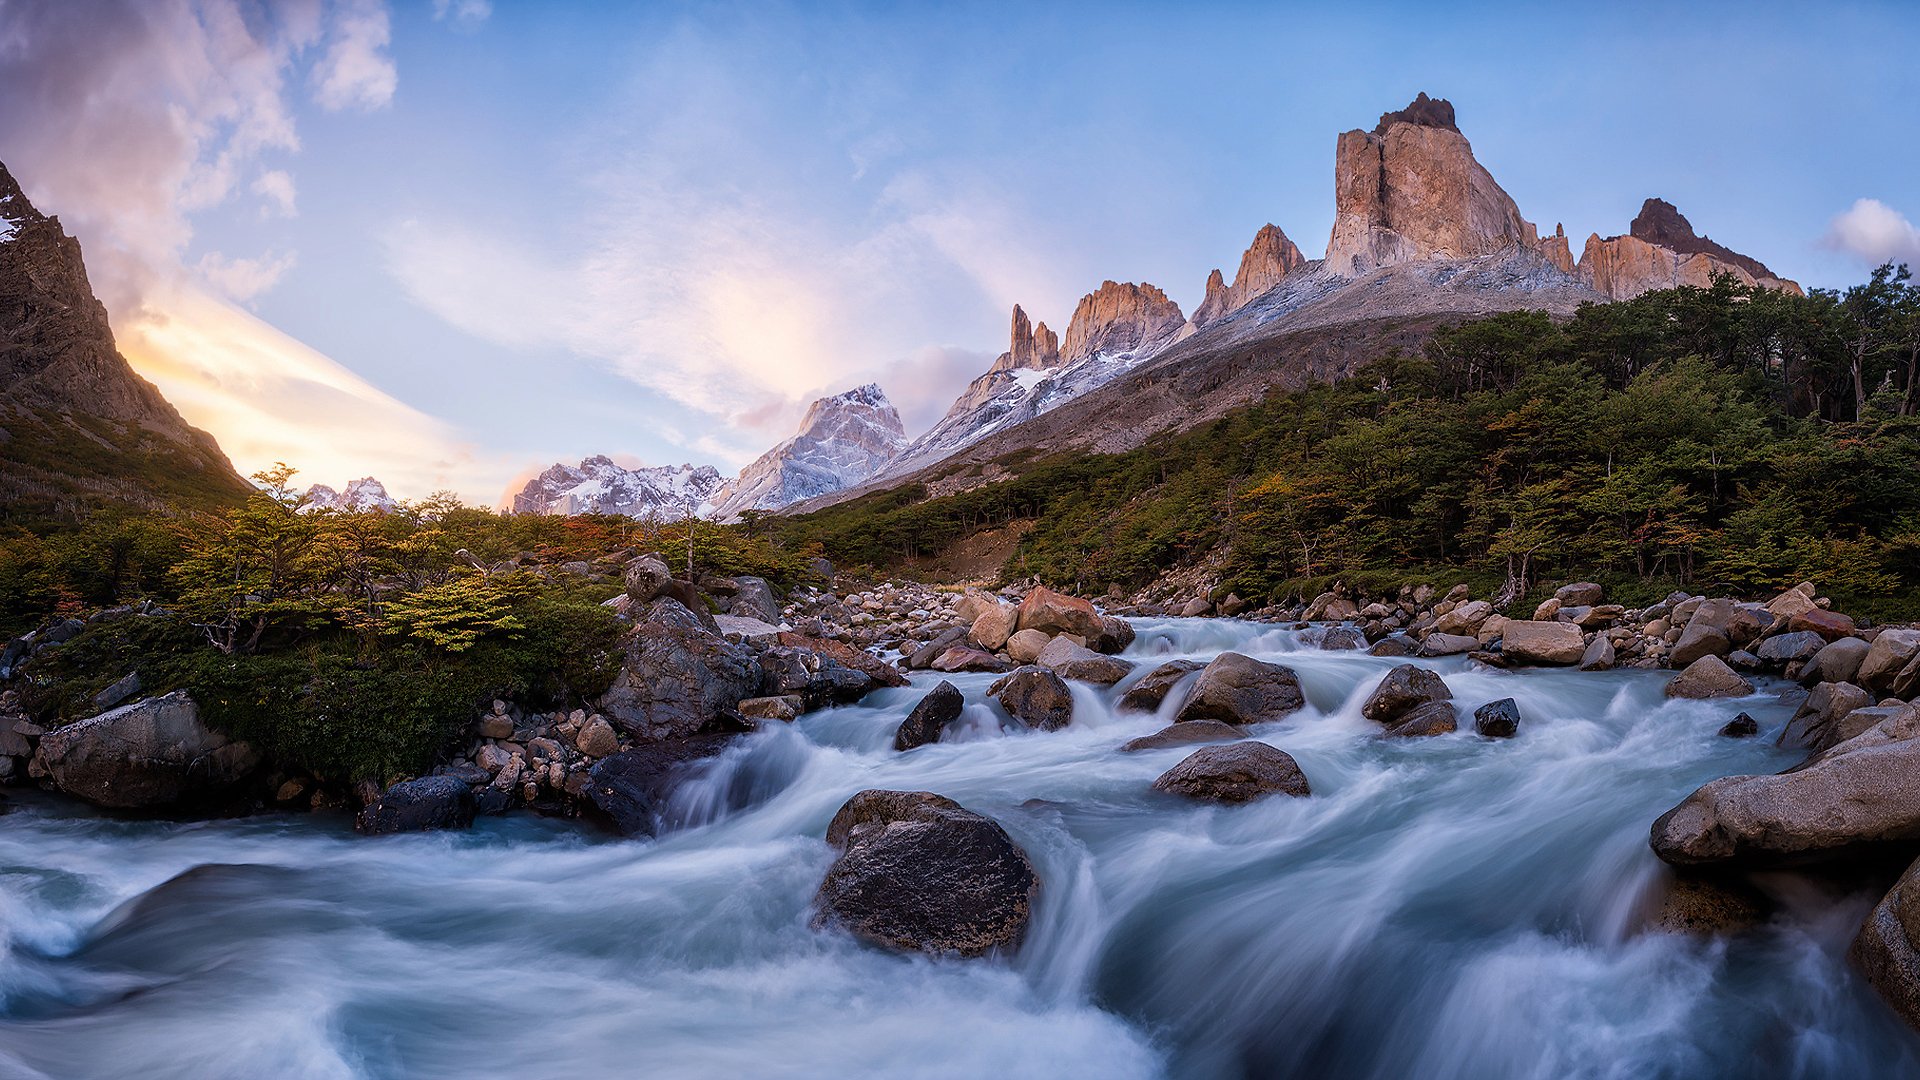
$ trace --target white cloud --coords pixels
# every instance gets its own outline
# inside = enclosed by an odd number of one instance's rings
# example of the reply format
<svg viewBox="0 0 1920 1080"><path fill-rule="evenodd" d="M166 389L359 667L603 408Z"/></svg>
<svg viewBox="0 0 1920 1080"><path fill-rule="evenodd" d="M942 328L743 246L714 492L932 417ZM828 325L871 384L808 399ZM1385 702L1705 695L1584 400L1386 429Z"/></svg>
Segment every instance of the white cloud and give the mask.
<svg viewBox="0 0 1920 1080"><path fill-rule="evenodd" d="M315 100L325 108L336 111L351 108L374 111L390 104L397 85L397 72L393 61L386 51L390 41L390 18L383 0L351 0L334 16L326 50L315 68Z"/></svg>
<svg viewBox="0 0 1920 1080"><path fill-rule="evenodd" d="M471 29L486 21L492 13L490 0L433 0L433 16L436 21L451 21L457 29Z"/></svg>
<svg viewBox="0 0 1920 1080"><path fill-rule="evenodd" d="M1868 264L1876 266L1889 262L1905 262L1920 266L1920 228L1898 211L1876 199L1862 198L1832 220L1826 239L1828 246L1855 254Z"/></svg>
<svg viewBox="0 0 1920 1080"><path fill-rule="evenodd" d="M270 214L282 217L292 217L297 215L295 185L290 173L277 169L263 172L251 186L251 191L263 198L263 214Z"/></svg>
<svg viewBox="0 0 1920 1080"><path fill-rule="evenodd" d="M196 268L201 277L235 302L247 303L274 287L295 262L295 254L291 252L277 255L270 252L255 258L230 258L219 252L209 252L198 261Z"/></svg>

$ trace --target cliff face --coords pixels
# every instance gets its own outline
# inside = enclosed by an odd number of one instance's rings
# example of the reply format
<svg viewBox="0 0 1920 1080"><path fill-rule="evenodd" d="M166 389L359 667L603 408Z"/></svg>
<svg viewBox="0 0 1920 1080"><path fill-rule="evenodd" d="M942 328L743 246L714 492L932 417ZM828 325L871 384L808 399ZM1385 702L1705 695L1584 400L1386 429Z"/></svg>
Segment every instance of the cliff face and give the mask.
<svg viewBox="0 0 1920 1080"><path fill-rule="evenodd" d="M813 402L796 434L746 467L715 496L715 516L725 521L749 510L772 510L849 487L867 479L888 462L906 442L899 413L878 385L871 384ZM1016 329L1026 316L1016 308Z"/></svg>
<svg viewBox="0 0 1920 1080"><path fill-rule="evenodd" d="M1727 273L1742 282L1802 295L1799 284L1777 277L1760 261L1733 251L1705 237L1696 235L1689 221L1671 204L1656 198L1648 198L1630 226L1629 234L1602 239L1596 233L1588 239L1576 272L1600 294L1611 300L1627 300L1649 291L1684 286L1709 287L1714 276Z"/></svg>
<svg viewBox="0 0 1920 1080"><path fill-rule="evenodd" d="M1117 283L1109 280L1080 300L1069 324L1061 352L1063 362L1070 364L1098 354L1134 356L1150 352L1171 342L1187 324L1179 308L1160 288L1149 284Z"/></svg>
<svg viewBox="0 0 1920 1080"><path fill-rule="evenodd" d="M1225 284L1220 270L1214 270L1208 280L1205 299L1192 315L1191 323L1198 329L1235 312L1281 283L1287 276L1302 268L1307 261L1298 248L1277 226L1269 223L1258 232L1242 257L1232 285Z"/></svg>

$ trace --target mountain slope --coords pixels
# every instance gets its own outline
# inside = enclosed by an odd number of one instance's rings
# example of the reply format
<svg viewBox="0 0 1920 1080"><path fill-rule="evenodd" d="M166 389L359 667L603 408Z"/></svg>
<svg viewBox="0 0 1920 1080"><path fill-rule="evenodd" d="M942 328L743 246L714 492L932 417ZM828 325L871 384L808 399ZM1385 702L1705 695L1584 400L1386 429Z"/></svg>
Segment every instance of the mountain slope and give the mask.
<svg viewBox="0 0 1920 1080"><path fill-rule="evenodd" d="M899 413L878 385L869 384L811 403L797 434L768 451L725 485L715 497L715 516L726 521L750 510L773 510L836 491L866 480L896 455L906 441Z"/></svg>
<svg viewBox="0 0 1920 1080"><path fill-rule="evenodd" d="M646 519L669 520L711 513L713 500L725 480L713 466L662 466L626 469L603 455L585 458L577 467L558 463L539 474L511 497L510 508L514 513L570 515L577 514L614 514Z"/></svg>

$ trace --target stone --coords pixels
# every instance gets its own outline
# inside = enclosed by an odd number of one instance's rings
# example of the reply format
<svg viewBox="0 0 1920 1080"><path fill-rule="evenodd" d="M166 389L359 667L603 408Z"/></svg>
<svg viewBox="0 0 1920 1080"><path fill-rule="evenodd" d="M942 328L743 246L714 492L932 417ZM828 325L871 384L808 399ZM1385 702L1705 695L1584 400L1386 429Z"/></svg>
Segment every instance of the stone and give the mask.
<svg viewBox="0 0 1920 1080"><path fill-rule="evenodd" d="M1218 269L1209 276L1203 301L1193 312L1191 323L1197 329L1239 310L1276 286L1287 276L1304 265L1307 261L1299 249L1278 227L1270 223L1261 228L1244 254L1232 285L1227 285Z"/></svg>
<svg viewBox="0 0 1920 1080"><path fill-rule="evenodd" d="M1852 637L1855 630L1854 620L1846 615L1815 607L1798 613L1790 618L1787 625L1788 631L1816 633L1829 642Z"/></svg>
<svg viewBox="0 0 1920 1080"><path fill-rule="evenodd" d="M897 950L970 957L1017 950L1025 932L1041 882L1027 856L998 823L934 793L867 790L855 794L836 814L826 832L827 843L840 850L815 896L815 928L838 927L869 943Z"/></svg>
<svg viewBox="0 0 1920 1080"><path fill-rule="evenodd" d="M652 554L643 554L628 564L624 575L626 595L637 603L648 603L660 597L674 580L671 570L660 556Z"/></svg>
<svg viewBox="0 0 1920 1080"><path fill-rule="evenodd" d="M1883 691L1889 688L1899 673L1920 651L1920 629L1889 628L1881 631L1873 640L1859 667L1854 681L1872 691Z"/></svg>
<svg viewBox="0 0 1920 1080"><path fill-rule="evenodd" d="M1783 730L1777 741L1778 745L1789 748L1805 748L1816 752L1829 748L1859 732L1853 731L1842 734L1841 720L1850 714L1873 704L1872 696L1865 690L1850 683L1821 683L1814 687Z"/></svg>
<svg viewBox="0 0 1920 1080"><path fill-rule="evenodd" d="M93 696L92 705L96 711L106 711L125 703L139 694L142 688L140 676L137 671L128 674Z"/></svg>
<svg viewBox="0 0 1920 1080"><path fill-rule="evenodd" d="M582 754L594 758L606 757L618 751L619 746L617 734L612 726L604 717L594 716L579 728L574 737L575 748Z"/></svg>
<svg viewBox="0 0 1920 1080"><path fill-rule="evenodd" d="M361 810L355 821L357 831L369 835L442 829L458 829L470 826L474 816L474 803L471 788L465 781L453 776L432 776L398 783L388 788Z"/></svg>
<svg viewBox="0 0 1920 1080"><path fill-rule="evenodd" d="M1045 631L1031 629L1017 631L1009 637L1006 646L1007 655L1017 664L1031 664L1036 660L1040 653L1052 639Z"/></svg>
<svg viewBox="0 0 1920 1080"><path fill-rule="evenodd" d="M1213 659L1201 672L1177 715L1179 721L1211 719L1234 724L1248 724L1278 720L1305 706L1297 675L1285 666L1256 660L1236 652L1225 652Z"/></svg>
<svg viewBox="0 0 1920 1080"><path fill-rule="evenodd" d="M1863 639L1848 637L1830 642L1808 660L1798 680L1804 685L1812 685L1822 682L1855 682L1859 669L1871 646Z"/></svg>
<svg viewBox="0 0 1920 1080"><path fill-rule="evenodd" d="M1920 1030L1920 860L1911 865L1870 912L1854 939L1848 956L1887 1005L1910 1026Z"/></svg>
<svg viewBox="0 0 1920 1080"><path fill-rule="evenodd" d="M782 632L778 640L779 645L803 649L829 659L842 666L866 674L874 685L881 687L903 687L909 685L907 678L891 664L870 653L839 641L791 632Z"/></svg>
<svg viewBox="0 0 1920 1080"><path fill-rule="evenodd" d="M1072 720L1073 702L1071 691L1058 674L1044 667L1024 666L994 682L988 691L1014 719L1031 728L1050 731L1064 728Z"/></svg>
<svg viewBox="0 0 1920 1080"><path fill-rule="evenodd" d="M1129 688L1120 700L1121 709L1148 712L1157 711L1171 691L1191 673L1203 669L1204 665L1198 661L1179 659L1163 663Z"/></svg>
<svg viewBox="0 0 1920 1080"><path fill-rule="evenodd" d="M1491 738L1511 738L1515 736L1521 718L1514 698L1504 698L1483 705L1475 710L1475 730L1481 736Z"/></svg>
<svg viewBox="0 0 1920 1080"><path fill-rule="evenodd" d="M1452 702L1445 700L1428 701L1412 709L1395 720L1383 733L1385 737L1402 738L1434 736L1458 731L1458 712Z"/></svg>
<svg viewBox="0 0 1920 1080"><path fill-rule="evenodd" d="M779 624L782 620L781 606L768 582L757 576L746 575L733 578L735 593L730 611L731 615L755 618L767 624Z"/></svg>
<svg viewBox="0 0 1920 1080"><path fill-rule="evenodd" d="M1493 606L1485 601L1470 601L1460 604L1438 618L1434 625L1435 631L1440 633L1477 636L1479 628L1494 612Z"/></svg>
<svg viewBox="0 0 1920 1080"><path fill-rule="evenodd" d="M737 736L724 733L709 733L636 745L602 759L587 772L584 794L589 804L622 836L653 836L658 817L665 808L675 786L701 761L718 754Z"/></svg>
<svg viewBox="0 0 1920 1080"><path fill-rule="evenodd" d="M1783 591L1765 605L1767 612L1777 619L1784 618L1790 620L1795 616L1818 609L1815 599L1815 586L1810 582L1803 582L1793 587Z"/></svg>
<svg viewBox="0 0 1920 1080"><path fill-rule="evenodd" d="M1370 655L1378 657L1395 658L1414 656L1421 652L1418 644L1401 635L1394 635L1375 642L1368 651Z"/></svg>
<svg viewBox="0 0 1920 1080"><path fill-rule="evenodd" d="M1005 647L1015 628L1017 617L1017 609L1009 605L995 603L979 613L970 625L969 637L985 650L996 651Z"/></svg>
<svg viewBox="0 0 1920 1080"><path fill-rule="evenodd" d="M1762 640L1753 653L1761 662L1778 667L1783 667L1792 661L1809 659L1821 651L1827 642L1819 633L1812 631L1797 631L1778 635Z"/></svg>
<svg viewBox="0 0 1920 1080"><path fill-rule="evenodd" d="M1179 616L1185 618L1194 618L1205 617L1211 614L1213 610L1213 604L1203 596L1188 601L1180 610Z"/></svg>
<svg viewBox="0 0 1920 1080"><path fill-rule="evenodd" d="M1367 648L1366 634L1361 628L1352 626L1331 626L1321 636L1320 649L1324 651L1355 651Z"/></svg>
<svg viewBox="0 0 1920 1080"><path fill-rule="evenodd" d="M491 739L512 739L514 732L514 723L510 716L491 714L481 718L474 727L477 737Z"/></svg>
<svg viewBox="0 0 1920 1080"><path fill-rule="evenodd" d="M776 644L780 633L779 627L757 618L732 615L720 615L714 617L716 631L722 636L732 640L739 640L756 644Z"/></svg>
<svg viewBox="0 0 1920 1080"><path fill-rule="evenodd" d="M617 727L637 739L654 740L683 737L704 730L734 713L739 701L759 692L763 670L746 648L703 631L652 623L635 624L622 643L622 664L610 688L602 696L596 709Z"/></svg>
<svg viewBox="0 0 1920 1080"><path fill-rule="evenodd" d="M1086 640L1098 638L1104 629L1100 616L1090 601L1054 592L1044 587L1035 587L1023 600L1016 613L1016 626L1019 631L1038 630L1051 636L1064 633L1075 634Z"/></svg>
<svg viewBox="0 0 1920 1080"><path fill-rule="evenodd" d="M196 704L184 690L143 700L44 733L36 759L59 790L104 807L124 809L152 808L205 800L238 783L258 765L261 756L247 743L233 741L201 722Z"/></svg>
<svg viewBox="0 0 1920 1080"><path fill-rule="evenodd" d="M1076 645L1063 635L1050 641L1035 658L1035 664L1051 669L1065 678L1106 686L1119 682L1134 670L1135 665L1128 661L1096 652L1084 646Z"/></svg>
<svg viewBox="0 0 1920 1080"><path fill-rule="evenodd" d="M964 695L949 682L942 681L918 702L896 731L893 747L899 752L938 742L945 727L961 716L964 706Z"/></svg>
<svg viewBox="0 0 1920 1080"><path fill-rule="evenodd" d="M1403 664L1392 669L1373 690L1361 707L1361 714L1369 720L1390 725L1417 707L1431 702L1451 699L1452 694L1442 678L1433 671L1410 664Z"/></svg>
<svg viewBox="0 0 1920 1080"><path fill-rule="evenodd" d="M1079 300L1061 343L1061 363L1067 366L1101 353L1146 355L1170 344L1187 325L1178 305L1156 286L1146 283L1119 283L1109 280Z"/></svg>
<svg viewBox="0 0 1920 1080"><path fill-rule="evenodd" d="M1651 928L1663 932L1707 936L1718 936L1752 930L1764 924L1772 907L1764 893L1736 875L1670 869L1661 879L1657 906L1649 919Z"/></svg>
<svg viewBox="0 0 1920 1080"><path fill-rule="evenodd" d="M968 631L966 627L950 626L940 630L924 645L912 651L904 661L906 667L917 670L930 668L937 659L948 650L956 646L966 646L968 642Z"/></svg>
<svg viewBox="0 0 1920 1080"><path fill-rule="evenodd" d="M1512 620L1505 624L1502 634L1502 654L1517 663L1552 665L1570 665L1579 663L1585 654L1586 644L1580 628L1572 623L1552 621Z"/></svg>
<svg viewBox="0 0 1920 1080"><path fill-rule="evenodd" d="M1717 734L1723 737L1736 738L1743 738L1756 736L1759 731L1759 724L1749 713L1741 712L1720 728Z"/></svg>
<svg viewBox="0 0 1920 1080"><path fill-rule="evenodd" d="M930 665L931 669L945 673L974 672L994 673L1007 671L1011 667L1008 663L989 653L963 645L955 645L946 649Z"/></svg>
<svg viewBox="0 0 1920 1080"><path fill-rule="evenodd" d="M1133 739L1119 747L1122 752L1135 752L1212 742L1234 741L1245 737L1245 733L1241 728L1213 720L1196 720L1174 723L1151 734Z"/></svg>
<svg viewBox="0 0 1920 1080"><path fill-rule="evenodd" d="M1577 582L1564 585L1555 591L1554 598L1563 607L1592 607L1600 604L1604 597L1604 589L1600 584L1591 582Z"/></svg>
<svg viewBox="0 0 1920 1080"><path fill-rule="evenodd" d="M1224 745L1207 747L1197 751L1156 779L1152 786L1156 790L1198 800L1226 803L1242 803L1273 794L1305 797L1310 795L1310 785L1295 760L1287 753L1262 742L1249 740Z"/></svg>
<svg viewBox="0 0 1920 1080"><path fill-rule="evenodd" d="M1532 617L1534 621L1550 621L1554 619L1561 609L1562 605L1558 598L1550 597L1537 606Z"/></svg>
<svg viewBox="0 0 1920 1080"><path fill-rule="evenodd" d="M1671 698L1706 699L1747 696L1754 692L1754 687L1717 656L1705 655L1696 660L1666 684L1665 695Z"/></svg>
<svg viewBox="0 0 1920 1080"><path fill-rule="evenodd" d="M1480 643L1477 638L1472 636L1431 633L1421 642L1420 655L1430 657L1453 655L1469 652L1478 648Z"/></svg>
<svg viewBox="0 0 1920 1080"><path fill-rule="evenodd" d="M797 694L782 694L744 699L738 705L739 714L745 719L759 721L790 722L798 718L805 709L805 698Z"/></svg>
<svg viewBox="0 0 1920 1080"><path fill-rule="evenodd" d="M1627 300L1649 291L1687 286L1709 288L1717 275L1729 275L1741 284L1756 285L1802 296L1800 285L1777 277L1760 262L1693 233L1692 227L1671 203L1650 197L1632 222L1628 234L1603 239L1596 233L1589 237L1576 271L1595 291L1612 300Z"/></svg>
<svg viewBox="0 0 1920 1080"><path fill-rule="evenodd" d="M1122 652L1136 640L1137 633L1131 623L1120 617L1103 615L1101 619L1102 631L1098 637L1088 642L1089 646L1102 653L1110 654Z"/></svg>
<svg viewBox="0 0 1920 1080"><path fill-rule="evenodd" d="M1603 671L1610 670L1616 665L1617 657L1616 650L1606 633L1595 634L1581 656L1578 666L1580 671Z"/></svg>

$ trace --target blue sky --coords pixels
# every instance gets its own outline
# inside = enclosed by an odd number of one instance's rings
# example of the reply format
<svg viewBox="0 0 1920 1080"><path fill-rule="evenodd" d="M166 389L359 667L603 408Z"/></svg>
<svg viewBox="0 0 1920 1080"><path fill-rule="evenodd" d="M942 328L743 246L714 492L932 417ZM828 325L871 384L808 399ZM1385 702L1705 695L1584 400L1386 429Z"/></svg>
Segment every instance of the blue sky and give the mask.
<svg viewBox="0 0 1920 1080"><path fill-rule="evenodd" d="M1544 232L1564 222L1577 254L1588 232L1619 233L1649 194L1672 200L1701 231L1809 286L1842 286L1863 276L1870 258L1833 240L1834 219L1865 198L1886 207L1867 235L1900 251L1920 213L1920 146L1911 107L1920 86L1920 7L1908 4L1487 5L1082 5L644 4L187 0L59 5L0 0L0 93L36 106L0 114L0 159L81 237L128 353L250 467L284 456L324 483L372 472L407 496L445 485L486 503L526 468L598 453L735 468L787 434L811 397L877 379L921 430L1001 348L1013 302L1061 331L1076 299L1104 279L1154 281L1190 311L1211 268L1231 270L1255 230L1270 220L1316 257L1331 227L1334 139L1423 91L1451 99L1478 157ZM129 151L125 131L142 115L177 137Z"/></svg>

